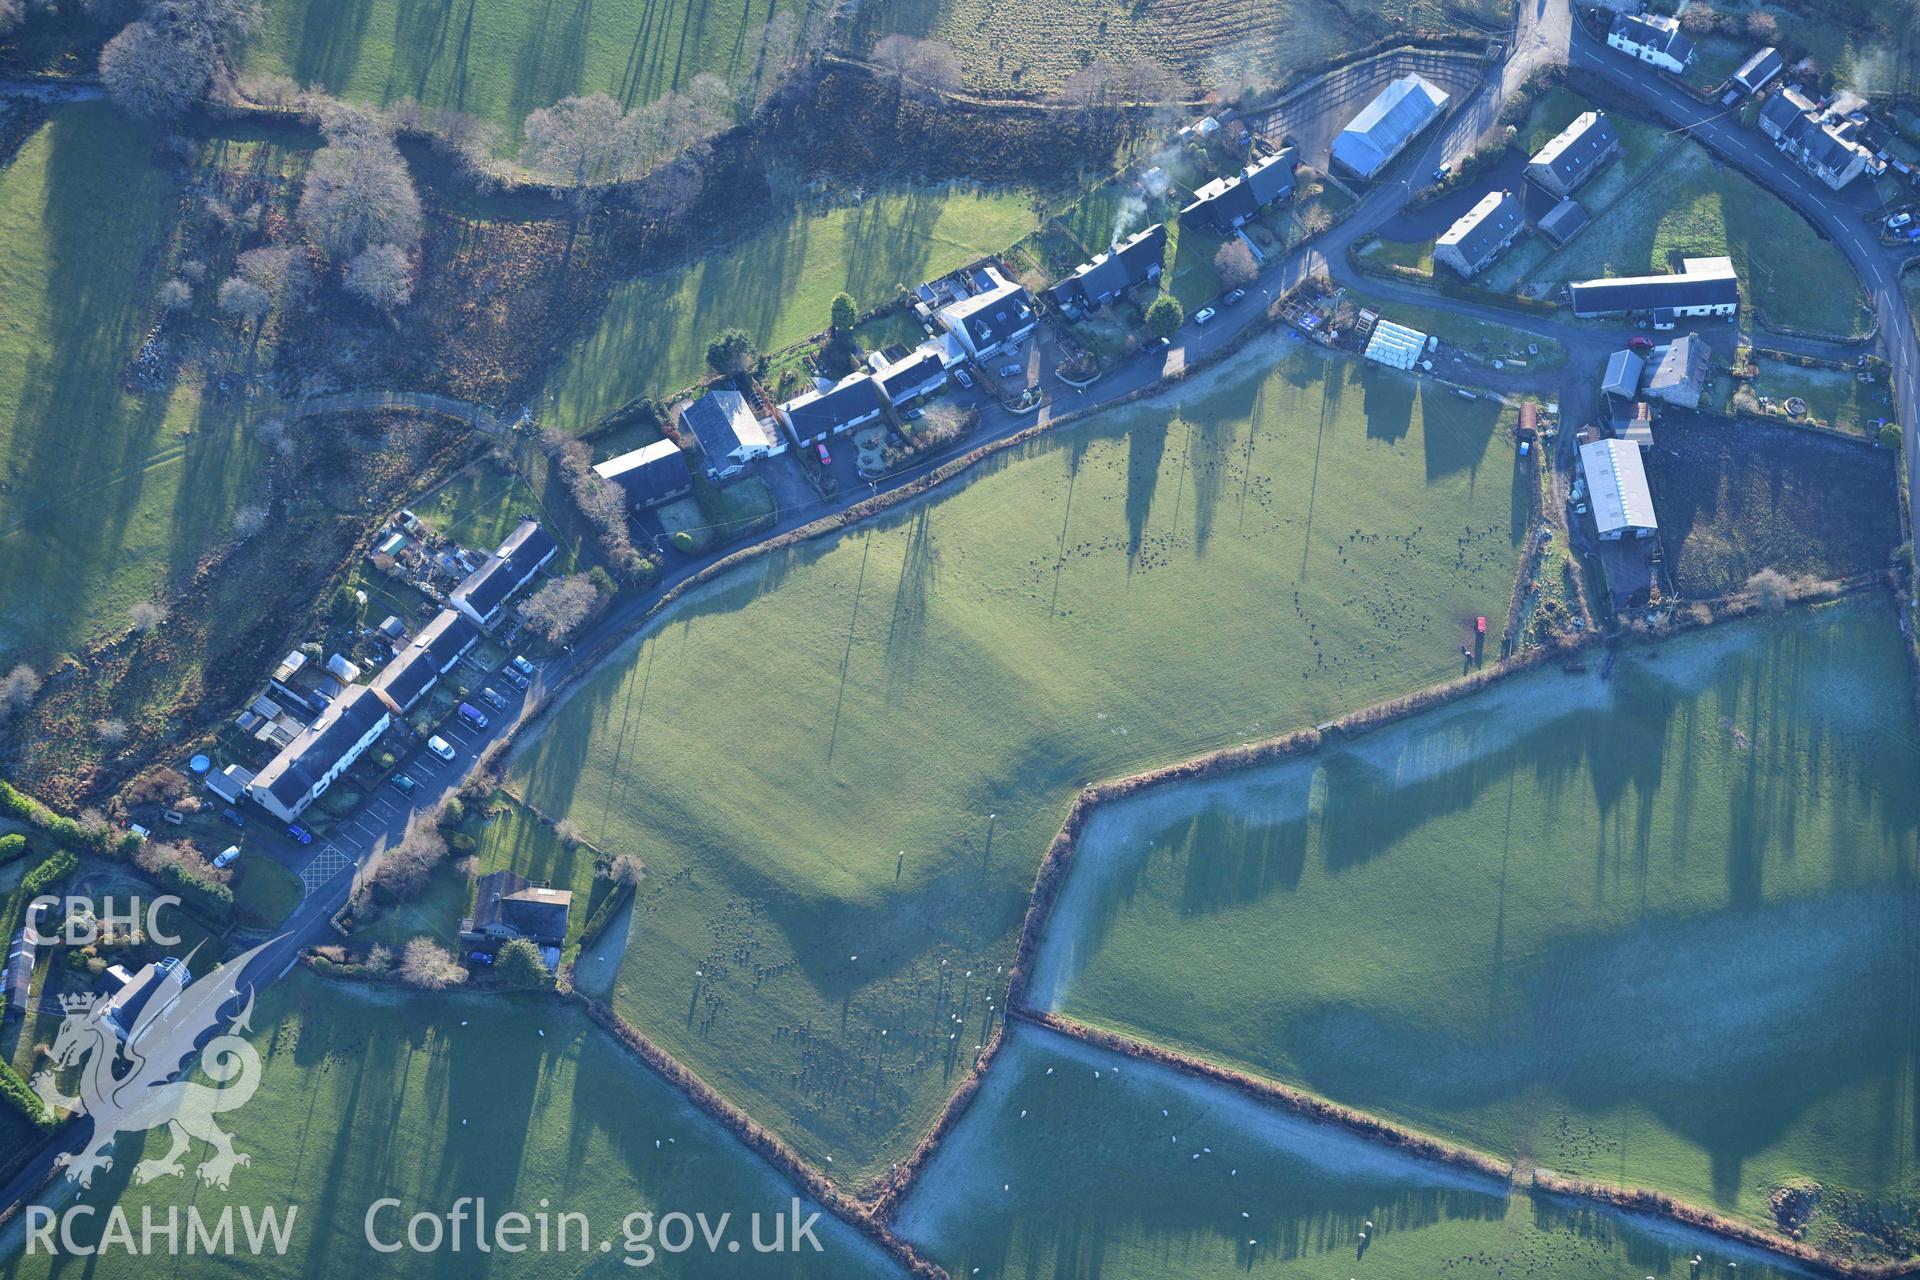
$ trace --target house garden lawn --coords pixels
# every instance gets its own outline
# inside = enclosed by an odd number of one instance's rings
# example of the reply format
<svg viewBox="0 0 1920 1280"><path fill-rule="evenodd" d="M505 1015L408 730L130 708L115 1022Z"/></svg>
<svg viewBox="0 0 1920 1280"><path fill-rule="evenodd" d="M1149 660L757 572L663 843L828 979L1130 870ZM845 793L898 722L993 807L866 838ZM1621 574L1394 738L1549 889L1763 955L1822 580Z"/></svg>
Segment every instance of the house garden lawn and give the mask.
<svg viewBox="0 0 1920 1280"><path fill-rule="evenodd" d="M420 891L410 899L382 907L378 914L364 922L356 921L350 940L357 947L384 946L397 957L411 939L423 936L451 949L456 946L460 920L472 913L474 898L474 879L459 868L460 858L452 857L435 868Z"/></svg>
<svg viewBox="0 0 1920 1280"><path fill-rule="evenodd" d="M353 102L382 108L409 97L431 107L463 111L499 125L509 150L516 144L526 114L571 95L605 92L630 107L684 86L700 72L714 72L737 87L750 86L758 71L762 30L774 6L718 8L685 4L661 7L633 0L590 6L482 0L467 6L444 2L418 5L399 0L289 0L268 8L265 29L242 54L241 73L284 75Z"/></svg>
<svg viewBox="0 0 1920 1280"><path fill-rule="evenodd" d="M302 883L297 875L279 862L264 854L258 854L242 862L232 886L236 921L258 929L275 926L287 918L304 896Z"/></svg>
<svg viewBox="0 0 1920 1280"><path fill-rule="evenodd" d="M164 1221L169 1208L190 1203L214 1217L224 1205L299 1207L285 1256L245 1256L248 1275L497 1275L503 1267L473 1247L471 1222L463 1251L374 1253L364 1235L369 1206L387 1196L403 1203L375 1221L386 1239L401 1235L414 1211L445 1214L460 1196L485 1197L490 1217L512 1210L585 1213L591 1229L585 1254L574 1230L567 1253L527 1254L519 1263L542 1274L630 1275L621 1223L632 1212L733 1213L733 1233L746 1242L750 1214L787 1214L796 1189L573 1009L544 999L421 993L393 987L331 984L300 971L262 993L251 1022L264 1065L257 1096L222 1119L252 1163L235 1171L228 1194L198 1187L193 1170L203 1152L190 1152L186 1175L131 1185L135 1160L163 1153L164 1135L123 1135L112 1167L78 1198L99 1211L75 1226L97 1241L110 1205L118 1204L137 1226L147 1205ZM701 1277L747 1275L863 1277L899 1274L891 1262L836 1220L822 1216L816 1229L823 1251L658 1252L648 1273ZM205 1275L208 1263L194 1257L143 1258L116 1251L88 1260L89 1275ZM0 1274L21 1277L61 1274L67 1266L45 1255L25 1256L17 1222L0 1239Z"/></svg>
<svg viewBox="0 0 1920 1280"><path fill-rule="evenodd" d="M1616 1280L1621 1276L1782 1277L1755 1252L1729 1250L1708 1237L1562 1200L1525 1194L1489 1178L1417 1160L1328 1126L1315 1125L1159 1065L1120 1057L1055 1034L1022 1027L1004 1049L960 1123L929 1162L895 1221L896 1230L955 1276L1065 1280L1215 1280L1242 1275L1320 1277L1363 1274L1383 1280L1425 1280L1451 1274L1535 1280Z"/></svg>
<svg viewBox="0 0 1920 1280"><path fill-rule="evenodd" d="M1893 411L1883 370L1875 382L1861 383L1852 371L1802 366L1792 361L1756 355L1757 377L1739 386L1747 388L1746 394L1734 393L1733 403L1746 412L1761 412L1756 396L1768 397L1768 412L1786 417L1785 401L1795 397L1805 401L1806 413L1790 420L1816 423L1862 436L1873 436L1881 419L1890 417Z"/></svg>
<svg viewBox="0 0 1920 1280"><path fill-rule="evenodd" d="M1693 142L1671 142L1649 154L1642 141L1650 126L1621 120L1624 153L1576 195L1592 215L1592 224L1557 251L1542 237L1530 237L1480 278L1489 288L1512 289L1524 281L1553 293L1564 282L1613 275L1658 274L1677 269L1682 256L1731 256L1745 297L1765 326L1843 337L1867 332L1866 297L1846 257L1794 210L1730 168L1717 165L1706 150ZM1644 180L1657 170L1661 181Z"/></svg>
<svg viewBox="0 0 1920 1280"><path fill-rule="evenodd" d="M123 384L152 318L150 264L164 249L181 185L150 159L155 134L114 115L104 102L61 105L0 172L0 666L31 656L38 662L105 632L124 629L131 605L160 597L190 574L200 556L230 536L232 512L242 503L260 451L244 429L247 418L267 413L237 398L215 403L184 381L171 390L129 394Z"/></svg>
<svg viewBox="0 0 1920 1280"><path fill-rule="evenodd" d="M1010 246L1035 225L1028 192L955 188L887 189L853 205L816 204L793 208L753 235L685 266L628 281L615 289L596 330L568 353L548 380L538 408L544 423L577 433L637 396L671 396L708 375L704 353L710 340L729 327L746 329L763 351L773 352L826 328L831 299L842 290L852 293L863 313L916 284Z"/></svg>
<svg viewBox="0 0 1920 1280"><path fill-rule="evenodd" d="M515 872L536 884L571 891L573 898L564 953L570 957L577 947L581 932L608 883L594 878L596 852L587 845L570 846L555 830L519 803L501 793L492 801L492 815L473 829L478 842L476 875L481 876L504 870ZM474 906L471 895L462 914L471 914Z"/></svg>
<svg viewBox="0 0 1920 1280"><path fill-rule="evenodd" d="M648 864L614 1001L622 1013L747 1111L850 1186L883 1169L921 1134L990 1029L1037 862L1082 783L1302 725L1459 674L1475 615L1499 613L1513 586L1526 499L1492 402L1423 396L1412 379L1268 338L1235 367L1184 383L1175 394L1050 432L987 463L940 494L841 536L758 558L680 605L614 663L583 682L509 764L509 778L540 812L567 820L608 853L638 852Z"/></svg>
<svg viewBox="0 0 1920 1280"><path fill-rule="evenodd" d="M1316 756L1116 804L1091 823L1037 964L1032 998L1082 1019L1240 1066L1473 1147L1591 1179L1653 1189L1769 1226L1771 1192L1802 1177L1827 1188L1808 1238L1843 1252L1920 1252L1904 1208L1920 1190L1920 1123L1911 1106L1920 1018L1920 804L1909 782L1920 759L1903 641L1885 605L1872 600L1735 625L1622 652L1608 679L1547 669ZM1886 1237L1853 1239L1844 1221L1879 1214L1894 1224Z"/></svg>

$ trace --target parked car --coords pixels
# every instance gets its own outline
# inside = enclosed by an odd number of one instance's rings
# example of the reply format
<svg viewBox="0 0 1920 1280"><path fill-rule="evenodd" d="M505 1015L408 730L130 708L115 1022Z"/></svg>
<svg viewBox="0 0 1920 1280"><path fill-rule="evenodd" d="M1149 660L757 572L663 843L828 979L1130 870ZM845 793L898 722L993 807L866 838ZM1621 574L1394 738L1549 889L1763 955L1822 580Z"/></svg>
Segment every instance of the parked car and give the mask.
<svg viewBox="0 0 1920 1280"><path fill-rule="evenodd" d="M237 829L245 829L245 818L235 808L227 807L221 811L221 819Z"/></svg>
<svg viewBox="0 0 1920 1280"><path fill-rule="evenodd" d="M238 846L230 846L212 860L212 866L217 869L224 869L238 859L240 855L240 850Z"/></svg>
<svg viewBox="0 0 1920 1280"><path fill-rule="evenodd" d="M290 838L302 845L310 845L313 840L313 834L297 824L290 824L287 828L287 833Z"/></svg>
<svg viewBox="0 0 1920 1280"><path fill-rule="evenodd" d="M418 784L409 775L397 774L391 780L393 786L404 795L412 795Z"/></svg>
<svg viewBox="0 0 1920 1280"><path fill-rule="evenodd" d="M998 369L999 376L1009 378L1021 376L1024 371L1023 366L1016 362L1009 362Z"/></svg>
<svg viewBox="0 0 1920 1280"><path fill-rule="evenodd" d="M1221 305L1232 306L1245 298L1246 292L1245 288L1235 288L1221 298Z"/></svg>
<svg viewBox="0 0 1920 1280"><path fill-rule="evenodd" d="M905 413L904 417L906 421L914 421L924 417L925 413L924 407L917 407Z"/></svg>
<svg viewBox="0 0 1920 1280"><path fill-rule="evenodd" d="M529 677L535 673L536 669L529 661L522 656L516 654L510 659L512 668Z"/></svg>
<svg viewBox="0 0 1920 1280"><path fill-rule="evenodd" d="M816 444L816 451L819 463L823 466L830 466L832 461L831 454L826 443L822 441Z"/></svg>
<svg viewBox="0 0 1920 1280"><path fill-rule="evenodd" d="M508 704L505 697L490 687L483 687L481 692L484 699L496 709L505 709Z"/></svg>
<svg viewBox="0 0 1920 1280"><path fill-rule="evenodd" d="M475 964L490 965L494 963L494 956L484 951L476 950L469 953L469 962Z"/></svg>
<svg viewBox="0 0 1920 1280"><path fill-rule="evenodd" d="M1888 218L1885 225L1889 231L1896 231L1906 227L1913 222L1913 214L1907 211L1903 211Z"/></svg>
<svg viewBox="0 0 1920 1280"><path fill-rule="evenodd" d="M1636 335L1629 339L1629 348L1636 353L1645 353L1651 351L1655 345L1651 339L1645 336Z"/></svg>
<svg viewBox="0 0 1920 1280"><path fill-rule="evenodd" d="M427 744L428 749L442 760L452 762L456 757L455 749L449 743L438 735L429 737Z"/></svg>
<svg viewBox="0 0 1920 1280"><path fill-rule="evenodd" d="M508 681L515 685L518 690L525 691L529 686L529 682L526 676L512 669L507 669L503 674Z"/></svg>
<svg viewBox="0 0 1920 1280"><path fill-rule="evenodd" d="M1452 173L1452 165L1449 163L1443 163L1432 171L1431 177L1433 181L1438 182L1445 180Z"/></svg>
<svg viewBox="0 0 1920 1280"><path fill-rule="evenodd" d="M954 379L963 389L972 389L974 384L970 374L963 368L956 368L953 372Z"/></svg>
<svg viewBox="0 0 1920 1280"><path fill-rule="evenodd" d="M1204 307L1193 316L1196 326L1204 326L1209 323L1216 317L1217 313L1213 307Z"/></svg>
<svg viewBox="0 0 1920 1280"><path fill-rule="evenodd" d="M463 702L458 705L457 713L460 718L475 729L484 729L488 727L489 721L488 717L478 709L467 703Z"/></svg>

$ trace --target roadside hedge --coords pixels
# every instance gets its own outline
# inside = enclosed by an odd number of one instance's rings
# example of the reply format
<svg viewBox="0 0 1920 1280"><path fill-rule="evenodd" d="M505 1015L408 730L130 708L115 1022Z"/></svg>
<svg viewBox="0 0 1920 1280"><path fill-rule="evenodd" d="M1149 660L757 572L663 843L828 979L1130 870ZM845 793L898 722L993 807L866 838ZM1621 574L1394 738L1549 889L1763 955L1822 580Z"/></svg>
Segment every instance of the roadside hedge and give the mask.
<svg viewBox="0 0 1920 1280"><path fill-rule="evenodd" d="M233 896L229 886L203 881L189 874L176 864L169 863L162 868L159 878L164 886L176 892L187 907L216 921L224 922L231 917L233 909Z"/></svg>
<svg viewBox="0 0 1920 1280"><path fill-rule="evenodd" d="M58 1122L28 1085L9 1063L0 1059L0 1095L29 1119L43 1133L56 1127Z"/></svg>

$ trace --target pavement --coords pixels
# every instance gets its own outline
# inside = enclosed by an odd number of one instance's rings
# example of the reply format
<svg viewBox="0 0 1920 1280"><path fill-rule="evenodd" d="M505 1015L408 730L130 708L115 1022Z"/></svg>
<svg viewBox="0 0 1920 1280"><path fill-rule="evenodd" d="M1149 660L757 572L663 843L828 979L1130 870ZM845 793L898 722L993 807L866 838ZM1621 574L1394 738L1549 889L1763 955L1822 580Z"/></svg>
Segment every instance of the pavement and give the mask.
<svg viewBox="0 0 1920 1280"><path fill-rule="evenodd" d="M1211 325L1184 324L1168 348L1125 363L1083 390L1060 382L1032 343L988 365L1022 362L1047 399L1037 413L1010 414L980 386L960 399L980 406L982 422L973 434L876 482L844 484L831 499L812 495L781 510L767 540L916 481L950 460L1031 427L1123 398L1230 347L1250 325L1263 323L1267 302L1316 273L1361 286L1371 295L1550 334L1567 346L1569 357L1557 387L1565 421L1583 404L1596 399L1594 369L1631 331L1521 314L1389 281L1357 277L1346 261L1347 248L1392 220L1440 162L1455 162L1470 152L1507 97L1538 66L1564 56L1570 65L1598 73L1806 214L1847 256L1869 288L1879 326L1877 344L1889 362L1909 457L1915 456L1920 419L1920 350L1898 286L1899 253L1882 247L1864 217L1872 198L1862 189L1837 196L1780 156L1762 136L1588 37L1572 19L1568 0L1520 0L1509 47L1514 51L1498 77L1483 84L1438 132L1388 172L1408 175L1356 186L1362 198L1348 218L1316 240L1268 264L1237 307L1222 308ZM282 934L253 961L247 978L260 986L284 976L305 947L328 937L327 921L347 902L357 868L400 839L414 814L433 812L460 784L484 750L582 674L577 653L599 653L641 624L667 593L741 547L729 545L697 558L673 556L654 585L621 597L576 645L538 671L524 695L491 681L515 701L483 731L456 724L438 730L456 747L455 761L438 761L419 748L398 768L421 784L409 797L386 786L341 823L301 873L309 894L286 921ZM51 1173L54 1155L80 1144L84 1122L55 1136L0 1192L0 1213L34 1193ZM1765 335L1767 346L1827 354L1839 345Z"/></svg>

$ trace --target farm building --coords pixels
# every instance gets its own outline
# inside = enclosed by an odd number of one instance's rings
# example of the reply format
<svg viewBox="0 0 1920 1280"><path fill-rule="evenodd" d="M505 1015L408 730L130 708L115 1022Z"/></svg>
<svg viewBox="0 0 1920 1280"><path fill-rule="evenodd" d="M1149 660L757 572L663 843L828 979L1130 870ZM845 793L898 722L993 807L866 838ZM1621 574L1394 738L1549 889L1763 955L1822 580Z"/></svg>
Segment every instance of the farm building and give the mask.
<svg viewBox="0 0 1920 1280"><path fill-rule="evenodd" d="M1784 64L1783 59L1776 48L1769 46L1760 49L1750 56L1734 74L1731 80L1748 94L1756 94L1783 70Z"/></svg>
<svg viewBox="0 0 1920 1280"><path fill-rule="evenodd" d="M882 367L875 373L882 392L891 404L899 406L921 397L935 394L947 384L947 373L940 352L932 346L922 346L900 361Z"/></svg>
<svg viewBox="0 0 1920 1280"><path fill-rule="evenodd" d="M1677 338L1664 349L1647 379L1647 396L1689 409L1697 408L1704 393L1709 371L1709 351L1706 343L1693 333Z"/></svg>
<svg viewBox="0 0 1920 1280"><path fill-rule="evenodd" d="M1760 129L1781 151L1831 189L1839 191L1867 170L1873 153L1860 139L1861 124L1830 107L1823 107L1804 95L1796 86L1789 86L1770 96L1762 106L1758 120Z"/></svg>
<svg viewBox="0 0 1920 1280"><path fill-rule="evenodd" d="M1638 14L1616 13L1606 38L1609 46L1658 68L1677 74L1684 72L1694 59L1695 51L1690 39L1681 33L1677 19L1657 14Z"/></svg>
<svg viewBox="0 0 1920 1280"><path fill-rule="evenodd" d="M1656 276L1602 278L1568 284L1575 315L1586 318L1664 310L1678 316L1733 315L1739 306L1739 282L1729 256L1684 258L1682 272Z"/></svg>
<svg viewBox="0 0 1920 1280"><path fill-rule="evenodd" d="M1263 209L1291 195L1294 188L1294 167L1297 157L1293 148L1286 148L1230 177L1216 178L1196 190L1194 200L1182 208L1180 218L1182 227L1204 227L1226 235L1239 228Z"/></svg>
<svg viewBox="0 0 1920 1280"><path fill-rule="evenodd" d="M159 1016L178 999L181 992L192 980L191 973L178 957L165 956L143 967L110 996L95 1016L114 1029L122 1040L130 1038L154 999L162 999L163 1003L148 1016Z"/></svg>
<svg viewBox="0 0 1920 1280"><path fill-rule="evenodd" d="M1332 158L1362 177L1374 177L1419 133L1441 116L1451 95L1415 73L1394 80L1343 129L1332 144Z"/></svg>
<svg viewBox="0 0 1920 1280"><path fill-rule="evenodd" d="M942 307L938 313L941 322L960 342L973 359L984 360L1021 342L1033 331L1039 320L1033 297L1023 285L1006 280L992 266L981 269L983 290Z"/></svg>
<svg viewBox="0 0 1920 1280"><path fill-rule="evenodd" d="M1557 246L1564 245L1575 235L1589 224L1590 218L1584 207L1572 198L1563 199L1538 221L1537 228L1550 242Z"/></svg>
<svg viewBox="0 0 1920 1280"><path fill-rule="evenodd" d="M757 418L745 397L732 387L717 387L681 410L681 426L696 440L705 458L709 477L723 479L739 473L752 461L781 454L786 446L778 431Z"/></svg>
<svg viewBox="0 0 1920 1280"><path fill-rule="evenodd" d="M804 447L846 432L880 417L886 407L879 383L869 373L859 372L824 390L811 391L778 406L777 412L797 443Z"/></svg>
<svg viewBox="0 0 1920 1280"><path fill-rule="evenodd" d="M1525 228L1523 204L1509 191L1492 191L1484 197L1437 239L1433 255L1436 262L1444 263L1464 277L1471 277L1487 267L1505 251Z"/></svg>
<svg viewBox="0 0 1920 1280"><path fill-rule="evenodd" d="M1412 370L1421 358L1427 346L1429 336L1417 330L1386 320L1380 320L1374 325L1364 356L1369 360L1403 370Z"/></svg>
<svg viewBox="0 0 1920 1280"><path fill-rule="evenodd" d="M1070 316L1105 307L1133 286L1159 279L1168 239L1164 224L1155 224L1112 246L1110 250L1077 267L1074 272L1046 291L1054 304Z"/></svg>
<svg viewBox="0 0 1920 1280"><path fill-rule="evenodd" d="M461 941L496 945L521 937L538 945L550 969L558 969L559 951L568 931L572 898L571 891L533 885L529 880L507 869L483 876L477 884L475 916L460 921Z"/></svg>
<svg viewBox="0 0 1920 1280"><path fill-rule="evenodd" d="M1602 439L1580 446L1580 458L1599 538L1607 540L1651 537L1658 529L1642 458L1642 451L1637 445L1621 439Z"/></svg>
<svg viewBox="0 0 1920 1280"><path fill-rule="evenodd" d="M393 710L385 696L367 684L351 686L257 774L249 789L253 799L269 812L291 823L375 742L392 722Z"/></svg>
<svg viewBox="0 0 1920 1280"><path fill-rule="evenodd" d="M558 543L536 521L524 519L488 559L450 593L448 603L482 627L491 626L510 597L529 582L558 553Z"/></svg>
<svg viewBox="0 0 1920 1280"><path fill-rule="evenodd" d="M1631 401L1638 394L1644 368L1644 359L1632 350L1624 349L1611 353L1603 379L1602 390L1604 394Z"/></svg>
<svg viewBox="0 0 1920 1280"><path fill-rule="evenodd" d="M1589 111L1581 114L1530 158L1526 173L1528 178L1550 194L1564 199L1593 176L1620 150L1620 140L1616 129L1602 112Z"/></svg>
<svg viewBox="0 0 1920 1280"><path fill-rule="evenodd" d="M453 609L443 609L408 643L397 649L395 658L373 680L372 687L386 697L401 714L408 713L481 638L480 628L469 618Z"/></svg>
<svg viewBox="0 0 1920 1280"><path fill-rule="evenodd" d="M35 964L37 931L29 924L22 927L11 943L5 975L6 997L6 1008L17 1013L26 1013L31 1005L31 979Z"/></svg>
<svg viewBox="0 0 1920 1280"><path fill-rule="evenodd" d="M685 494L692 490L692 473L685 454L673 440L661 439L594 465L594 473L622 488L632 506L643 508L654 506Z"/></svg>

